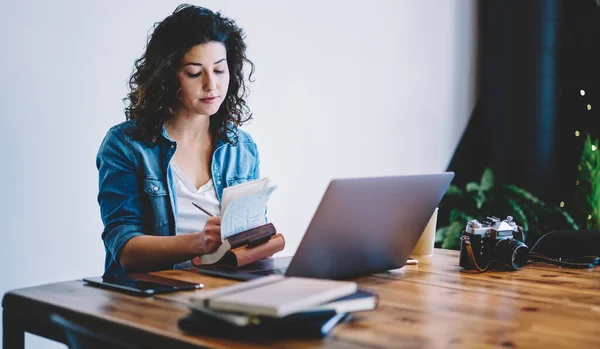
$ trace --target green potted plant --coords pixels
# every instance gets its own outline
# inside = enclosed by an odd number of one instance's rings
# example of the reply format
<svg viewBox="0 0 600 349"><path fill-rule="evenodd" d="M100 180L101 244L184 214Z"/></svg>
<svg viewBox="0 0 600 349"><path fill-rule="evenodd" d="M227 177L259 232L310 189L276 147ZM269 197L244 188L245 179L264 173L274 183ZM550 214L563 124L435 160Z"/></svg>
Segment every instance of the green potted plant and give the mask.
<svg viewBox="0 0 600 349"><path fill-rule="evenodd" d="M486 217L494 215L504 219L508 215L513 216L516 223L522 226L525 232L525 243L531 246L542 235L554 229L580 229L575 221L566 211L559 207L549 205L529 192L514 185L506 184L495 184L492 170L486 167L479 182L469 182L463 189L453 184L449 187L440 205L438 216L438 228L436 232L436 246L448 249L460 249L460 237L467 223L474 219L481 220Z"/></svg>

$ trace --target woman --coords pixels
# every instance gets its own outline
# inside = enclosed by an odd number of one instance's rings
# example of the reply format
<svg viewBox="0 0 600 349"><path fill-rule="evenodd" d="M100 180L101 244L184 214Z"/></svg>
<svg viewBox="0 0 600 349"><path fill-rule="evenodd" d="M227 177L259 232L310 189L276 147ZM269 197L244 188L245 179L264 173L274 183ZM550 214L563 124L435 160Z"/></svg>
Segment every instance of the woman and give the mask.
<svg viewBox="0 0 600 349"><path fill-rule="evenodd" d="M238 129L251 115L244 99L247 93L243 71L244 63L248 63L253 74L254 66L245 56L244 32L231 20L204 8L181 4L173 13L157 25L149 38L145 52L136 62L129 84L131 90L126 99L126 121L110 129L100 147L97 158L99 174L99 202L104 228L102 236L106 249L105 275L120 275L133 270L156 270L188 265L191 258L215 251L221 243L219 218L221 195L224 187L259 178L259 160L257 147L249 135ZM196 203L215 216L210 217L191 203Z"/></svg>

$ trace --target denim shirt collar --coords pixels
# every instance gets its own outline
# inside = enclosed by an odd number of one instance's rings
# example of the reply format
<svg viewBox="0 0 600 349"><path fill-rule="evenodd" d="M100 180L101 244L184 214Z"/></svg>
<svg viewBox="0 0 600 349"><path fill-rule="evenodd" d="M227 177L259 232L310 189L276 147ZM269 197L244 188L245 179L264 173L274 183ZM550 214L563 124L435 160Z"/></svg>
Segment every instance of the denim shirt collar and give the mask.
<svg viewBox="0 0 600 349"><path fill-rule="evenodd" d="M161 134L166 140L172 144L176 144L176 141L170 138L167 132L165 124L164 126L163 124ZM224 140L220 138L218 138L216 144L214 148L215 150L228 143ZM236 133L232 130L228 130L227 132L229 137L235 137Z"/></svg>
<svg viewBox="0 0 600 349"><path fill-rule="evenodd" d="M165 139L171 143L176 143L176 141L172 140L168 135L165 124L164 126L163 124L161 134Z"/></svg>

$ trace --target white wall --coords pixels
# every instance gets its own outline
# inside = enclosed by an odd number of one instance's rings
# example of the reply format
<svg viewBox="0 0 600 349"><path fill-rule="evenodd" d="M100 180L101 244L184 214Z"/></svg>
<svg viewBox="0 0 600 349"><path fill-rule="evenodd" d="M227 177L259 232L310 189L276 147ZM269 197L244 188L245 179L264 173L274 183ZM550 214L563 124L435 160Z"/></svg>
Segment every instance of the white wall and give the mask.
<svg viewBox="0 0 600 349"><path fill-rule="evenodd" d="M272 177L280 186L269 205L270 218L285 235L288 243L283 255L293 254L330 178L344 177L443 172L466 125L474 102L475 0L431 1L306 1L207 1L201 3L235 19L247 31L248 54L258 67L250 103L256 119L245 128L254 136L261 152L263 175ZM149 28L175 8L179 1L87 1L3 1L0 10L0 116L2 130L0 140L0 294L12 289L103 273L104 250L100 237L102 229L96 198L97 190L96 151L108 127L124 120L122 100L134 59L141 54ZM27 347L60 347L52 343L27 335Z"/></svg>

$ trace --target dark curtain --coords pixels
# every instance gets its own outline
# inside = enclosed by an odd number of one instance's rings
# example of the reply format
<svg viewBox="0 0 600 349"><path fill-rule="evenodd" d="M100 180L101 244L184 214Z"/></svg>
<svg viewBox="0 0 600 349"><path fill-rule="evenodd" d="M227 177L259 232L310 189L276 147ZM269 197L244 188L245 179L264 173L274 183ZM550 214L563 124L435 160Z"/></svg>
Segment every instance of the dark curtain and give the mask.
<svg viewBox="0 0 600 349"><path fill-rule="evenodd" d="M573 195L578 163L585 134L590 133L598 137L600 127L600 90L598 86L600 82L600 9L595 0L538 0L532 1L510 0L488 0L479 2L478 65L478 98L469 124L448 168L456 172L455 183L461 186L466 182L479 180L484 168L489 167L494 171L496 183L516 184L554 205L562 201L568 204ZM575 137L575 130L580 130L581 137ZM587 104L592 105L592 110L587 110ZM585 96L579 94L583 88Z"/></svg>

